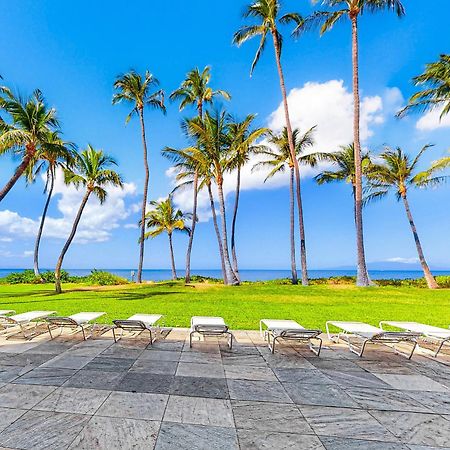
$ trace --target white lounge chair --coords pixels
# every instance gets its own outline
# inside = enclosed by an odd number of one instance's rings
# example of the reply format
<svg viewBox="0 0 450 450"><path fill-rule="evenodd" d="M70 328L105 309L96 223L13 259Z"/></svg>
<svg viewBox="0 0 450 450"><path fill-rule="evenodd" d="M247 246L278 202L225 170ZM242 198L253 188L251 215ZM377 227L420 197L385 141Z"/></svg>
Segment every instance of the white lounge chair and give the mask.
<svg viewBox="0 0 450 450"><path fill-rule="evenodd" d="M70 328L74 330L72 334L78 333L80 330L82 333L84 341L85 340L92 336L93 331L96 324L94 321L100 317L104 316L107 313L103 312L82 312L69 316L54 316L46 317L47 326L51 339L54 339L51 327L52 325L60 328L59 336L62 334L63 328ZM86 335L86 331L91 329L91 332L89 336Z"/></svg>
<svg viewBox="0 0 450 450"><path fill-rule="evenodd" d="M123 319L113 320L114 325L113 329L113 333L114 341L117 342L122 338L124 331L136 332L138 335L144 331L148 331L150 336L150 345L154 342L152 331L156 324L163 316L158 314L151 315L147 314L135 314L127 319ZM120 334L118 337L115 330L120 329Z"/></svg>
<svg viewBox="0 0 450 450"><path fill-rule="evenodd" d="M379 344L394 344L402 342L408 342L413 344L412 351L407 356L410 360L417 345L417 340L420 336L420 333L406 331L404 332L386 331L382 329L365 323L359 322L327 321L326 326L327 334L330 340L337 342L341 339L345 340L348 344L350 351L361 357L363 355L365 348L368 343ZM336 335L332 335L329 330L330 325L342 330ZM401 354L394 346L394 350Z"/></svg>
<svg viewBox="0 0 450 450"><path fill-rule="evenodd" d="M306 329L293 320L262 319L260 322L260 334L264 336L272 353L274 354L276 342L280 340L296 341L299 342L308 343L310 350L319 357L322 346L322 339L319 337L322 331L317 329ZM318 341L318 346L314 346L312 341Z"/></svg>
<svg viewBox="0 0 450 450"><path fill-rule="evenodd" d="M385 321L380 321L380 328L383 328L383 325L387 325L396 328L412 332L416 332L421 334L423 338L424 338L438 344L438 348L434 355L436 357L442 349L445 344L450 344L450 329L446 329L438 327L428 325L416 322L407 322Z"/></svg>
<svg viewBox="0 0 450 450"><path fill-rule="evenodd" d="M230 349L232 348L233 340L233 334L229 331L229 327L225 323L224 319L221 317L211 317L195 316L191 318L191 329L189 337L190 341L190 347L192 347L192 338L194 334L198 334L204 336L214 336L218 337L223 336L227 337L227 342Z"/></svg>
<svg viewBox="0 0 450 450"><path fill-rule="evenodd" d="M6 315L0 316L0 327L7 331L14 327L19 327L21 332L25 339L30 339L35 335L35 331L28 335L26 332L30 325L34 325L34 329L36 330L38 324L38 320L42 319L55 313L55 311L30 311L30 312L7 316Z"/></svg>
<svg viewBox="0 0 450 450"><path fill-rule="evenodd" d="M7 316L15 313L15 310L0 310L0 316Z"/></svg>

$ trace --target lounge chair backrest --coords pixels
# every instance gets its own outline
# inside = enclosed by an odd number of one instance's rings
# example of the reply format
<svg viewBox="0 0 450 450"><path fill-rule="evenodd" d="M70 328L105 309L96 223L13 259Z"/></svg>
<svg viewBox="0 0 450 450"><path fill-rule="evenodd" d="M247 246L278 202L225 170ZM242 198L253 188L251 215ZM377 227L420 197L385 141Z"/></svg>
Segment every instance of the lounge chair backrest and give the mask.
<svg viewBox="0 0 450 450"><path fill-rule="evenodd" d="M309 330L305 329L301 330L297 329L288 329L284 330L279 333L280 337L288 339L301 339L303 338L308 339L313 338L320 335L323 332L320 330Z"/></svg>
<svg viewBox="0 0 450 450"><path fill-rule="evenodd" d="M139 331L147 329L147 327L145 323L141 321L124 319L125 320L113 320L114 325L119 328L135 331Z"/></svg>
<svg viewBox="0 0 450 450"><path fill-rule="evenodd" d="M421 333L411 332L400 332L390 331L386 331L378 334L373 337L374 340L379 339L381 340L386 339L406 339L419 338L421 335Z"/></svg>
<svg viewBox="0 0 450 450"><path fill-rule="evenodd" d="M48 317L45 319L47 322L57 326L76 326L80 325L74 320L68 317L59 316L56 316L52 317Z"/></svg>
<svg viewBox="0 0 450 450"><path fill-rule="evenodd" d="M199 333L215 335L215 334L219 335L228 332L228 326L224 325L209 325L198 324L194 326L194 330Z"/></svg>

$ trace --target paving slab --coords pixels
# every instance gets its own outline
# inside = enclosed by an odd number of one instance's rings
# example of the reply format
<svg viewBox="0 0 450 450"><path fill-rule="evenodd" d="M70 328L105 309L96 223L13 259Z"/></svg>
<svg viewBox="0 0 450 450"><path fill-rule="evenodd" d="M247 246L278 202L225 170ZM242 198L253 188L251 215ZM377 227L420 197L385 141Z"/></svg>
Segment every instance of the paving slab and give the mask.
<svg viewBox="0 0 450 450"><path fill-rule="evenodd" d="M178 364L176 361L165 361L151 360L137 359L130 369L131 372L143 372L156 374L173 376L176 373Z"/></svg>
<svg viewBox="0 0 450 450"><path fill-rule="evenodd" d="M392 442L371 441L358 439L350 439L340 438L325 436L318 436L327 450L409 450L408 446L404 444Z"/></svg>
<svg viewBox="0 0 450 450"><path fill-rule="evenodd" d="M0 432L7 428L9 426L13 423L20 417L28 411L24 409L10 408L8 408L0 407Z"/></svg>
<svg viewBox="0 0 450 450"><path fill-rule="evenodd" d="M201 363L194 363L180 362L177 367L176 374L178 376L194 377L217 378L225 378L225 374L223 365L219 363L211 363L207 364Z"/></svg>
<svg viewBox="0 0 450 450"><path fill-rule="evenodd" d="M99 356L92 359L84 368L88 370L110 371L115 372L125 371L129 370L134 363L135 359L128 358L124 358L106 357Z"/></svg>
<svg viewBox="0 0 450 450"><path fill-rule="evenodd" d="M274 368L273 370L278 380L284 383L285 382L308 384L327 384L331 385L335 383L330 378L320 371L320 370L312 368L313 369L305 368L307 369L299 368Z"/></svg>
<svg viewBox="0 0 450 450"><path fill-rule="evenodd" d="M78 370L83 368L94 358L83 356L73 356L67 353L63 353L49 360L40 366L42 368L52 368L73 369Z"/></svg>
<svg viewBox="0 0 450 450"><path fill-rule="evenodd" d="M344 372L333 370L322 370L323 374L327 376L333 382L342 387L347 388L361 387L364 388L375 388L388 389L392 388L391 386L380 379L380 378L369 372L363 371L354 371Z"/></svg>
<svg viewBox="0 0 450 450"><path fill-rule="evenodd" d="M96 415L111 417L119 417L137 419L143 419L157 421L161 421L168 401L169 395L145 393L123 392L112 392L105 402L101 406L96 413Z"/></svg>
<svg viewBox="0 0 450 450"><path fill-rule="evenodd" d="M418 402L423 405L430 411L434 413L441 414L450 414L450 390L448 393L444 392L437 392L415 391L408 391L408 395L413 398Z"/></svg>
<svg viewBox="0 0 450 450"><path fill-rule="evenodd" d="M177 395L199 397L225 399L229 399L228 387L225 379L200 377L193 377L175 376L173 380L170 390L171 395Z"/></svg>
<svg viewBox="0 0 450 450"><path fill-rule="evenodd" d="M142 352L139 356L138 360L161 361L173 361L178 362L181 357L181 351L162 350L154 349L149 349L151 350L146 350Z"/></svg>
<svg viewBox="0 0 450 450"><path fill-rule="evenodd" d="M126 372L104 372L96 370L90 370L82 369L76 373L64 383L64 387L73 387L91 389L113 390L117 388L123 377L125 376Z"/></svg>
<svg viewBox="0 0 450 450"><path fill-rule="evenodd" d="M18 385L20 384L9 384L4 386L0 390L0 406L3 407L29 409L33 407L56 389L56 387L48 386Z"/></svg>
<svg viewBox="0 0 450 450"><path fill-rule="evenodd" d="M155 374L140 372L127 372L121 379L113 389L113 390L129 392L153 393L160 394L170 394L172 382L174 377L168 376L167 375L163 376Z"/></svg>
<svg viewBox="0 0 450 450"><path fill-rule="evenodd" d="M230 365L224 367L226 379L231 379L251 380L255 381L278 381L275 375L273 370L268 367L259 367L239 365Z"/></svg>
<svg viewBox="0 0 450 450"><path fill-rule="evenodd" d="M287 394L280 382L262 381L236 380L227 380L231 399L235 400L258 401L281 403L292 403L291 399Z"/></svg>
<svg viewBox="0 0 450 450"><path fill-rule="evenodd" d="M38 367L26 373L20 377L14 380L14 384L29 384L45 386L60 386L70 379L77 371L72 369L50 368L44 368Z"/></svg>
<svg viewBox="0 0 450 450"><path fill-rule="evenodd" d="M325 448L317 436L311 435L304 435L293 433L282 433L273 431L261 430L256 431L239 429L238 431L238 438L241 449L273 449L282 450L286 449L311 450L317 450Z"/></svg>
<svg viewBox="0 0 450 450"><path fill-rule="evenodd" d="M31 370L32 370L32 367L12 366L0 366L0 382L10 382Z"/></svg>
<svg viewBox="0 0 450 450"><path fill-rule="evenodd" d="M376 374L376 376L386 383L390 385L396 389L418 391L449 392L449 390L443 385L423 375L409 375L387 374Z"/></svg>

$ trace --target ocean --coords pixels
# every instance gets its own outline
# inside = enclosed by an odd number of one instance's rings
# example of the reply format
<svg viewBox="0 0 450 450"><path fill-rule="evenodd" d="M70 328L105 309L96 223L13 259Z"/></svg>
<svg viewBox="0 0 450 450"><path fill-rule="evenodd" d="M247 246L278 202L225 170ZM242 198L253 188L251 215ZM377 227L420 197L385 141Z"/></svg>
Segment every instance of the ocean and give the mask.
<svg viewBox="0 0 450 450"><path fill-rule="evenodd" d="M289 278L291 274L290 270L266 270L254 269L252 270L244 269L240 271L241 280L246 281L264 281L283 278ZM419 270L370 270L369 272L371 279L415 279L423 277L423 272ZM355 276L357 271L351 270L309 270L309 278L326 278L336 276ZM170 280L172 275L170 270L152 270L143 270L143 279L147 281L159 281ZM192 270L192 275L199 275L216 278L221 278L221 270L216 270L207 269L203 270ZM127 279L131 280L131 269L102 269ZM82 276L89 275L91 269L66 269L72 276ZM10 272L19 272L25 269L0 269L0 278L7 276ZM443 275L450 275L450 271L433 271L434 276ZM176 274L180 277L184 276L184 270L178 270Z"/></svg>

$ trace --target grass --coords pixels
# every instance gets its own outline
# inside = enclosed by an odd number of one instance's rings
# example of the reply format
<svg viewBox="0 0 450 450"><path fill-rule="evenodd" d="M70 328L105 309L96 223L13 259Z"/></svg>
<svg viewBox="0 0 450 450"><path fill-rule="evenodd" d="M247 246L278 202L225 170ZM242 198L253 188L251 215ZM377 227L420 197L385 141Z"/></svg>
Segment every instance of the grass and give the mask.
<svg viewBox="0 0 450 450"><path fill-rule="evenodd" d="M181 283L164 282L140 286L132 285L113 287L92 287L68 284L64 286L65 292L55 296L52 285L0 285L0 309L13 309L19 312L34 310L55 310L60 315L67 315L82 311L104 311L108 314L103 321L108 322L116 318L126 318L136 313L160 313L165 315L165 325L187 327L192 315L223 316L232 329L257 329L260 318L292 318L306 327L324 328L326 320L345 320L364 321L375 325L381 320L418 321L447 328L450 323L450 290L439 290L433 291L418 288L392 287L357 288L353 286L313 286L307 287L283 285L268 285L256 283L237 287L201 284L186 287Z"/></svg>

